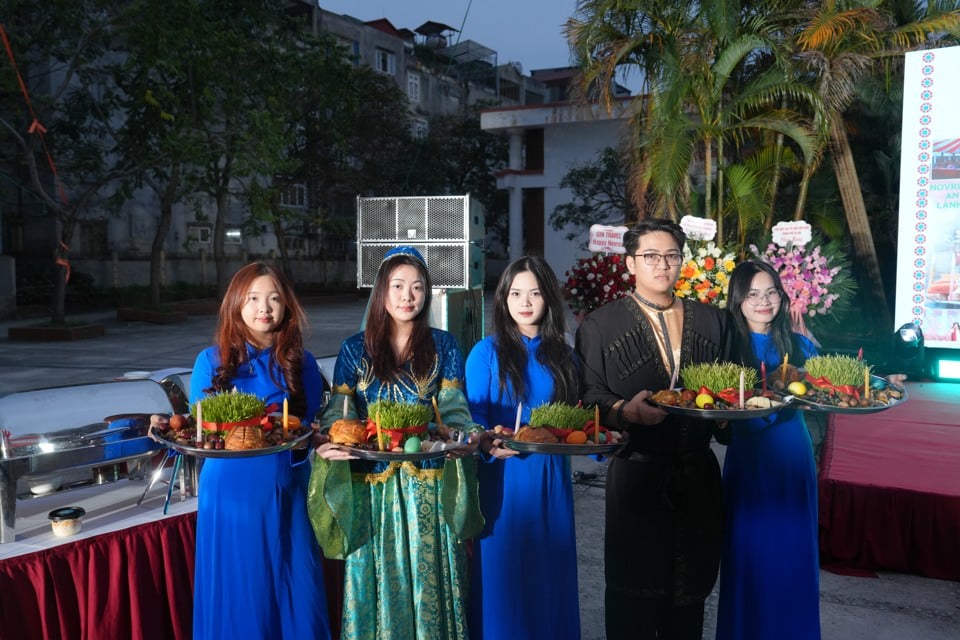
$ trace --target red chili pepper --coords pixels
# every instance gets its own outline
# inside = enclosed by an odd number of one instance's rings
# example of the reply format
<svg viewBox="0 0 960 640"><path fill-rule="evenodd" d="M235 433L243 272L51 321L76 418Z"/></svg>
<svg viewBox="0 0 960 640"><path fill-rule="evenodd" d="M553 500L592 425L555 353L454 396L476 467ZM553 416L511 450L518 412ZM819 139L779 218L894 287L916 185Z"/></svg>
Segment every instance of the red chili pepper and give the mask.
<svg viewBox="0 0 960 640"><path fill-rule="evenodd" d="M739 391L733 388L729 388L721 391L716 394L717 397L719 397L727 403L733 405L739 405Z"/></svg>

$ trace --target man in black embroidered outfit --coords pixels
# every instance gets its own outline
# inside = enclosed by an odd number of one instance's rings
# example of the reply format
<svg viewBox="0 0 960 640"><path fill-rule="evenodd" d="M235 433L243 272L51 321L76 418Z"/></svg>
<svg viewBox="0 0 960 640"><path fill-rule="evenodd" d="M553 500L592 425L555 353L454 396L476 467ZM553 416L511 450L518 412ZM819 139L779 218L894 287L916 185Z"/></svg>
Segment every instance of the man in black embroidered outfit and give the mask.
<svg viewBox="0 0 960 640"><path fill-rule="evenodd" d="M602 424L629 433L629 444L609 465L606 492L605 553L605 601L607 639L701 639L704 602L718 574L722 523L720 467L709 445L716 423L670 415L646 401L655 391L670 388L680 368L689 364L722 360L726 314L715 306L673 296L674 287L680 272L685 235L680 226L670 220L645 219L624 234L627 267L635 279L635 293L609 303L589 314L577 331L576 349L582 364L583 404L600 406Z"/></svg>

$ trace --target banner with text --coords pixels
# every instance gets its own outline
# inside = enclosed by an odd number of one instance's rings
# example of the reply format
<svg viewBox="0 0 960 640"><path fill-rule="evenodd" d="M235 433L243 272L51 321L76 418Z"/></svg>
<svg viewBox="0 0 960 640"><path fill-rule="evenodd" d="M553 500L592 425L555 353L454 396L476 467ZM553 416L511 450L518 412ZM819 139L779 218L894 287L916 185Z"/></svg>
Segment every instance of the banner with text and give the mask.
<svg viewBox="0 0 960 640"><path fill-rule="evenodd" d="M906 53L903 101L903 114L895 320L896 326L913 321L921 325L927 347L960 348L960 121L955 110L960 103L960 85L955 78L960 64L960 46Z"/></svg>

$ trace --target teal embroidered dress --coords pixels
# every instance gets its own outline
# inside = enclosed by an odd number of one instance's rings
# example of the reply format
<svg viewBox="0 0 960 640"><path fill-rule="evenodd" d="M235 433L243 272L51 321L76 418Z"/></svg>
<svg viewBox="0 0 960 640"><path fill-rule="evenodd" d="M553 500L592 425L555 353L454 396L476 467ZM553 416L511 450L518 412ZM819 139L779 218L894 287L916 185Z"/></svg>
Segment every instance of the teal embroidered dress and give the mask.
<svg viewBox="0 0 960 640"><path fill-rule="evenodd" d="M464 541L482 528L474 459L440 459L418 462L328 461L316 458L308 494L309 516L326 557L347 560L341 637L345 640L459 640L467 637L466 601L469 581ZM363 332L344 341L334 367L333 396L321 419L325 430L344 415L344 398L348 417L366 419L368 405L378 400L431 404L436 397L443 422L451 429L480 430L471 417L463 391L463 360L452 334L433 328L437 359L429 374L420 379L407 368L397 381L385 384L372 377L370 357L363 344Z"/></svg>

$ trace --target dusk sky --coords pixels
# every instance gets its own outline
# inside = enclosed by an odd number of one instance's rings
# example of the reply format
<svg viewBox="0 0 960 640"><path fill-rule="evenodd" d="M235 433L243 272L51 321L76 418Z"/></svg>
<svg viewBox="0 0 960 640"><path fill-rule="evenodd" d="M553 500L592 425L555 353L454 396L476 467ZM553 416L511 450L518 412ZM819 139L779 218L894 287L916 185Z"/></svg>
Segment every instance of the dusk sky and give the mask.
<svg viewBox="0 0 960 640"><path fill-rule="evenodd" d="M574 12L577 0L320 0L319 5L324 10L352 16L363 21L387 18L397 28L415 29L427 21L439 22L460 30L459 39L472 40L498 52L498 63L520 62L525 73L533 69L569 66L570 62L569 50L562 32L563 24Z"/></svg>

